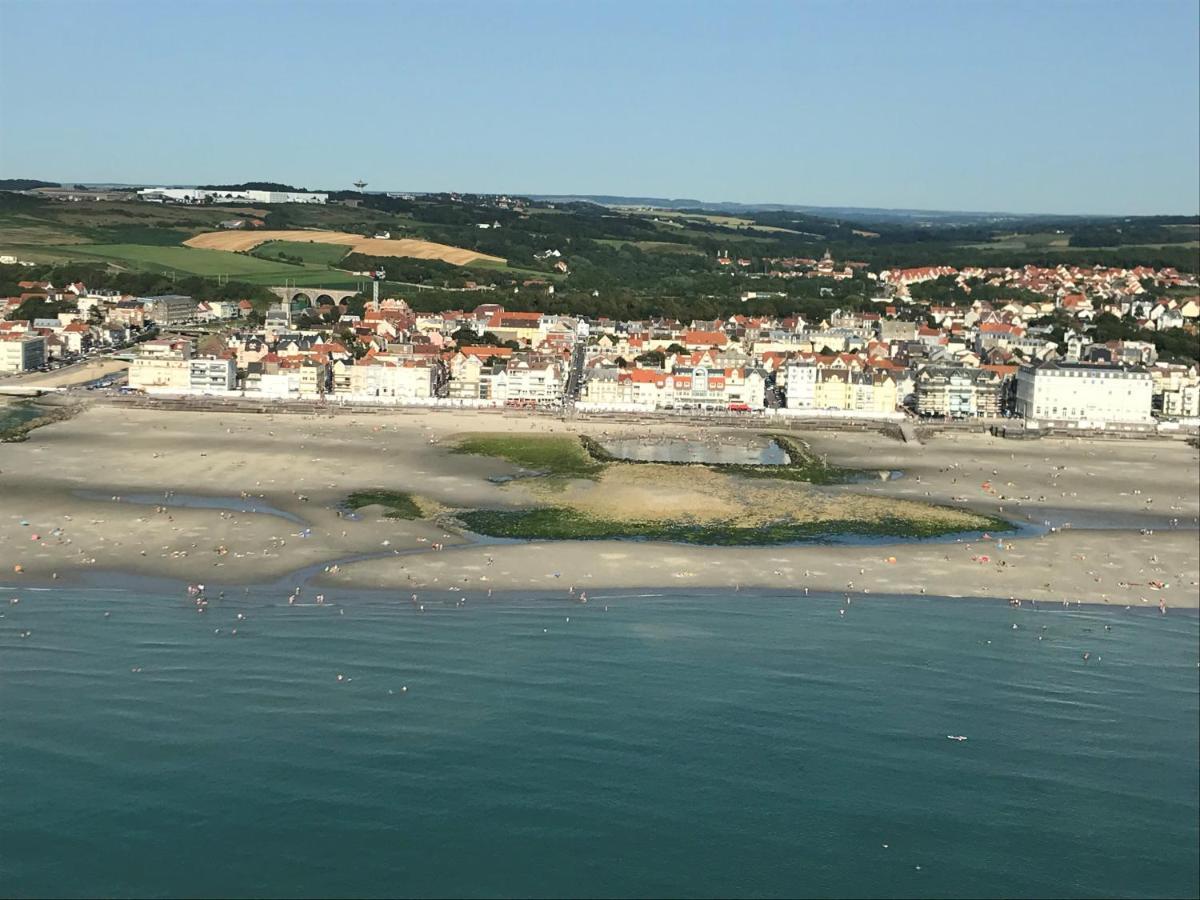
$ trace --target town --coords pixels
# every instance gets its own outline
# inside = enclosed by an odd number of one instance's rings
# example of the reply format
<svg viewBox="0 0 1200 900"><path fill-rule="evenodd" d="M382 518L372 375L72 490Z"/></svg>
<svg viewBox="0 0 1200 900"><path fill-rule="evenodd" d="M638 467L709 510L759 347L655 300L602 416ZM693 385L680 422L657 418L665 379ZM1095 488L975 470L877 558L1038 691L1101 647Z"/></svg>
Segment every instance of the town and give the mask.
<svg viewBox="0 0 1200 900"><path fill-rule="evenodd" d="M351 298L346 291L272 289L280 298L263 312L248 300L213 300L181 295L132 296L97 285L20 281L21 294L0 300L0 374L19 375L95 355L116 355L130 362L121 391L159 397L203 397L353 405L540 409L568 414L621 413L760 415L873 421L1022 420L1026 429L1169 430L1200 425L1200 372L1195 359L1163 359L1150 341L1105 338L1104 321L1132 321L1140 331L1195 336L1200 314L1196 277L1171 268L1080 266L994 268L941 266L865 271L876 292L868 310L835 310L825 317L740 315L714 320L649 319L629 321L522 310L498 302L439 312L416 312L401 298ZM764 267L772 277L850 278L864 263L835 261L827 251L821 259L716 257L718 267ZM56 318L20 318L30 302L56 303ZM963 302L936 301L919 288L936 284L967 299Z"/></svg>

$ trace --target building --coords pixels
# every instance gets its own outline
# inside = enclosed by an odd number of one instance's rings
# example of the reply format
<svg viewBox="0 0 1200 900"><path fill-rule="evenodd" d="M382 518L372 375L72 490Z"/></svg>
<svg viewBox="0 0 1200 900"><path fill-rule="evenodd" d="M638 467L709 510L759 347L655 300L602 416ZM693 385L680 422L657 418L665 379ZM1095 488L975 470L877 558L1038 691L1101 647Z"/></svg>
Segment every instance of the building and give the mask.
<svg viewBox="0 0 1200 900"><path fill-rule="evenodd" d="M233 359L203 357L189 359L189 388L191 393L207 394L212 393L224 393L235 389L237 378L236 364Z"/></svg>
<svg viewBox="0 0 1200 900"><path fill-rule="evenodd" d="M917 375L915 385L916 408L919 415L959 419L1000 416L1002 407L1002 380L996 372L985 369L956 366L940 366L932 365L921 368Z"/></svg>
<svg viewBox="0 0 1200 900"><path fill-rule="evenodd" d="M794 364L785 366L786 404L789 409L811 409L816 408L816 386L818 374L818 367L813 364Z"/></svg>
<svg viewBox="0 0 1200 900"><path fill-rule="evenodd" d="M819 409L868 414L887 414L895 412L899 393L896 381L889 374L820 367L814 389L814 408Z"/></svg>
<svg viewBox="0 0 1200 900"><path fill-rule="evenodd" d="M141 298L145 308L148 318L160 325L168 325L188 321L195 318L199 302L188 296L170 294Z"/></svg>
<svg viewBox="0 0 1200 900"><path fill-rule="evenodd" d="M191 388L191 342L164 340L149 341L141 345L138 357L129 365L128 386L141 391L188 393Z"/></svg>
<svg viewBox="0 0 1200 900"><path fill-rule="evenodd" d="M1194 382L1188 383L1182 383L1173 389L1164 391L1162 395L1162 415L1171 418L1200 418L1200 384Z"/></svg>
<svg viewBox="0 0 1200 900"><path fill-rule="evenodd" d="M434 395L435 373L433 366L420 364L412 360L375 360L363 359L348 368L348 379L342 382L335 381L335 392L351 400L401 403L431 399Z"/></svg>
<svg viewBox="0 0 1200 900"><path fill-rule="evenodd" d="M8 374L19 373L38 369L44 364L46 355L46 339L40 335L27 332L0 333L0 374Z"/></svg>
<svg viewBox="0 0 1200 900"><path fill-rule="evenodd" d="M520 401L532 403L561 403L566 381L562 367L555 362L537 363L521 359L516 361L510 360L505 366L494 366L490 373L490 386L485 383L489 380L489 372L485 368L481 373L481 397L504 401Z"/></svg>
<svg viewBox="0 0 1200 900"><path fill-rule="evenodd" d="M892 319L880 319L876 326L879 340L886 342L899 342L914 341L918 339L918 332L919 326L917 322Z"/></svg>
<svg viewBox="0 0 1200 900"><path fill-rule="evenodd" d="M1104 428L1110 426L1147 425L1151 423L1153 380L1144 368L1078 363L1048 362L1037 365L1022 365L1017 373L1015 412L1034 425L1046 424L1088 428Z"/></svg>
<svg viewBox="0 0 1200 900"><path fill-rule="evenodd" d="M163 203L167 202L184 204L245 202L260 203L301 203L324 204L328 201L328 193L250 190L219 190L195 188L148 188L137 191L140 200Z"/></svg>

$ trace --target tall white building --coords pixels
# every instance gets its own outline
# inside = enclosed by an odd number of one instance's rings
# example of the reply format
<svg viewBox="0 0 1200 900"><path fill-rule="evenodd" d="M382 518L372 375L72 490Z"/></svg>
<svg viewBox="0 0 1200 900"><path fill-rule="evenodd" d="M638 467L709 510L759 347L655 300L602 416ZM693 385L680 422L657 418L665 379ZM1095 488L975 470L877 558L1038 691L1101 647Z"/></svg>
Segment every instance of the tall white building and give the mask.
<svg viewBox="0 0 1200 900"><path fill-rule="evenodd" d="M1038 365L1025 365L1018 369L1015 412L1032 424L1063 425L1069 427L1099 428L1127 425L1146 425L1152 422L1151 410L1153 382L1149 373L1143 368L1077 363L1048 362Z"/></svg>
<svg viewBox="0 0 1200 900"><path fill-rule="evenodd" d="M233 359L203 357L189 359L189 384L190 394L220 394L235 390L237 378L236 364Z"/></svg>
<svg viewBox="0 0 1200 900"><path fill-rule="evenodd" d="M813 409L816 404L816 386L818 378L818 368L812 364L793 364L786 366L785 372L787 408L792 409Z"/></svg>
<svg viewBox="0 0 1200 900"><path fill-rule="evenodd" d="M39 368L45 362L45 339L40 335L21 332L0 335L0 374L19 373Z"/></svg>

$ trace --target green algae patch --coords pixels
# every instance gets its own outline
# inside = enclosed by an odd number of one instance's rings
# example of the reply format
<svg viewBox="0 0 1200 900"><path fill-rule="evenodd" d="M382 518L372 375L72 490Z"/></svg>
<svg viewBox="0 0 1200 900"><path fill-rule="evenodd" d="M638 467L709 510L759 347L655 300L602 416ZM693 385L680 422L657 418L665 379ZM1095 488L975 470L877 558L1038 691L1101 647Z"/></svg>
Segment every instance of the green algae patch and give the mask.
<svg viewBox="0 0 1200 900"><path fill-rule="evenodd" d="M592 457L579 438L571 435L542 435L480 434L462 437L453 446L453 452L499 458L525 469L549 475L588 478L599 474L606 465Z"/></svg>
<svg viewBox="0 0 1200 900"><path fill-rule="evenodd" d="M620 520L591 516L566 507L547 506L521 510L486 509L459 511L454 517L470 531L488 536L530 540L649 540L720 546L755 546L828 541L846 537L916 539L933 538L970 531L1004 532L1014 530L1012 523L996 517L978 516L969 526L928 518L886 517L872 520L854 519L831 519L803 522L779 522L748 527L731 522L677 522Z"/></svg>

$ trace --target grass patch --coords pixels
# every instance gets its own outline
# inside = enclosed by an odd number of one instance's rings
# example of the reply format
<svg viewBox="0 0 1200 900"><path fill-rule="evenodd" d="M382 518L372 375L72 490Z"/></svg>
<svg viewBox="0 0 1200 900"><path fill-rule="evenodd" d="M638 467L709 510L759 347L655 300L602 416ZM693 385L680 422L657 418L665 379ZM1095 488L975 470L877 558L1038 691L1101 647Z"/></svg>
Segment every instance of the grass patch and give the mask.
<svg viewBox="0 0 1200 900"><path fill-rule="evenodd" d="M963 532L964 528L926 519L895 517L872 521L848 519L818 521L805 523L782 522L760 527L750 527L720 523L701 524L619 521L591 517L565 507L541 507L522 510L481 509L458 512L455 517L470 531L489 536L531 540L590 540L637 539L723 546L775 545L802 542L821 542L842 536L918 538L930 538ZM1003 532L1014 530L1012 523L996 517L979 516L978 531Z"/></svg>
<svg viewBox="0 0 1200 900"><path fill-rule="evenodd" d="M604 463L594 458L579 439L573 436L526 436L506 434L491 435L473 435L462 438L454 445L453 452L502 458L522 468L554 475L577 477L591 477L604 469Z"/></svg>
<svg viewBox="0 0 1200 900"><path fill-rule="evenodd" d="M367 506L378 505L387 509L383 517L393 519L420 519L425 517L424 512L410 493L378 489L352 492L346 499L345 506L353 510L357 510Z"/></svg>

